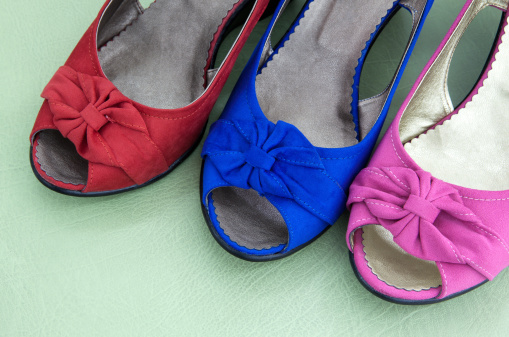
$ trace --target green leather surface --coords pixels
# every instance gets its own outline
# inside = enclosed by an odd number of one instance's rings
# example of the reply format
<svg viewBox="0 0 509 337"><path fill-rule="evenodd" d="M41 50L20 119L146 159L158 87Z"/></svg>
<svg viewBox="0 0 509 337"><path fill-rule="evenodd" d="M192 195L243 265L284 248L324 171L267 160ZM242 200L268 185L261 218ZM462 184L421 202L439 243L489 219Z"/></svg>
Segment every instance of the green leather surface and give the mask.
<svg viewBox="0 0 509 337"><path fill-rule="evenodd" d="M199 174L201 161L198 150L168 177L144 189L116 196L91 199L78 199L57 194L43 187L32 174L28 160L29 134L42 100L38 95L56 70L63 63L98 11L104 0L79 0L14 1L0 0L4 6L0 14L1 45L0 50L0 156L0 336L338 336L436 336L507 336L509 332L509 275L507 269L492 282L471 293L441 304L419 307L408 307L387 303L370 294L357 281L349 264L345 238L347 215L310 247L284 260L261 264L244 262L227 254L212 238L202 218L199 197ZM452 67L451 90L456 103L464 96L475 81L489 51L500 17L496 10L490 9L481 15L460 45ZM421 70L437 46L463 4L463 0L436 0L391 110L393 115ZM367 95L383 87L397 58L393 50L402 45L409 22L407 13L399 12L377 43L363 74L362 94ZM235 73L214 110L210 119L216 119L225 103L232 84L262 30L260 27L239 61ZM295 0L283 21L288 25L304 0Z"/></svg>

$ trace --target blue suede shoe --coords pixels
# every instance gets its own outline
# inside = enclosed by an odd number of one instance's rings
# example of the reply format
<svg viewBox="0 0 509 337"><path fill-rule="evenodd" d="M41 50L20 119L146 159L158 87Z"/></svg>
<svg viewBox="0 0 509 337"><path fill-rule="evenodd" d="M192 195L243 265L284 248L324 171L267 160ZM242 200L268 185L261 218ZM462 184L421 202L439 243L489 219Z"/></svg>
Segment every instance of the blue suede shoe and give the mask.
<svg viewBox="0 0 509 337"><path fill-rule="evenodd" d="M213 124L203 149L202 198L204 216L215 239L228 251L234 255L250 261L267 261L285 257L306 246L335 223L344 210L349 186L357 174L365 165L380 133L392 98L426 16L432 5L432 0L395 0L358 1L310 0L287 34L273 51L270 40L273 27L285 6L285 1L281 1L268 28L242 74L220 119ZM369 99L360 101L358 90L361 70L369 49L380 30L399 8L406 8L411 12L414 24L408 44L393 80L384 92Z"/></svg>

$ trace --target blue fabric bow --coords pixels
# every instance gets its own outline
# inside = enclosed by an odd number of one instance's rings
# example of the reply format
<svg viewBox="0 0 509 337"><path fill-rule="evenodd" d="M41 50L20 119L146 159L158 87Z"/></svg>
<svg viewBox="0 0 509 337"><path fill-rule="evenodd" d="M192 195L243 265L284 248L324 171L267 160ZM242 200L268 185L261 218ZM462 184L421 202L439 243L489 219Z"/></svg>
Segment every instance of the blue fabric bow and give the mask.
<svg viewBox="0 0 509 337"><path fill-rule="evenodd" d="M332 225L340 215L342 202L346 196L340 185L328 175L319 155L314 147L296 127L290 124L280 121L276 124L266 120L259 119L255 121L243 120L230 121L226 120L219 120L211 126L210 133L204 145L202 156L210 160L223 178L230 185L246 189L254 189L261 195L272 195L278 197L292 199L310 212Z"/></svg>

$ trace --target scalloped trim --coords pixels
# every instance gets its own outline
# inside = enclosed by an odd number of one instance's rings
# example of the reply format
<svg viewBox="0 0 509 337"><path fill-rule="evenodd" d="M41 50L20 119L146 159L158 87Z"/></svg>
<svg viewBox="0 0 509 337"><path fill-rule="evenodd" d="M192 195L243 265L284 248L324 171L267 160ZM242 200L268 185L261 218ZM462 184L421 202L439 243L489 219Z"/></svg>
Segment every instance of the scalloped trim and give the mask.
<svg viewBox="0 0 509 337"><path fill-rule="evenodd" d="M204 69L203 80L202 84L204 91L209 87L213 80L208 83L207 71L210 66L214 56L214 51L216 48L222 32L229 20L235 17L236 10L239 6L246 5L249 0L237 0L232 4L231 8L227 9L219 24L212 34L209 44L209 47L201 59L202 65L195 67L198 69ZM98 49L98 53L104 50L115 48L118 41L123 36L130 33L131 30L136 28L136 25L142 16L157 10L161 10L160 7L164 5L164 1L154 0L149 6L121 31ZM194 101L203 95L203 93L197 97Z"/></svg>
<svg viewBox="0 0 509 337"><path fill-rule="evenodd" d="M228 26L229 21L234 19L237 13L238 8L243 6L248 5L249 0L239 0L231 6L233 7L229 9L214 33L210 42L209 49L207 53L206 61L206 65L204 67L204 90L213 82L213 78L208 84L208 72L211 68L214 57L214 53L219 46L221 42L221 36L225 30ZM221 67L221 66L217 68L216 74Z"/></svg>
<svg viewBox="0 0 509 337"><path fill-rule="evenodd" d="M121 30L118 34L114 36L100 47L100 48L97 49L98 53L104 48L107 48L108 45L120 36L122 35L136 23L142 15L144 15L147 11L151 9L151 8L157 1L158 0L154 0L147 8L143 9L137 0L137 6L141 11L138 16Z"/></svg>
<svg viewBox="0 0 509 337"><path fill-rule="evenodd" d="M297 19L293 24L291 28L288 32L283 38L281 44L277 46L277 47L274 51L271 47L272 52L259 70L257 75L262 75L265 68L267 68L273 61L279 57L279 51L283 49L287 43L291 40L291 38L300 28L302 20L304 20L311 7L311 4L315 4L315 0L311 0L303 9L300 15ZM272 46L271 37L272 33L268 36L268 40L270 44Z"/></svg>

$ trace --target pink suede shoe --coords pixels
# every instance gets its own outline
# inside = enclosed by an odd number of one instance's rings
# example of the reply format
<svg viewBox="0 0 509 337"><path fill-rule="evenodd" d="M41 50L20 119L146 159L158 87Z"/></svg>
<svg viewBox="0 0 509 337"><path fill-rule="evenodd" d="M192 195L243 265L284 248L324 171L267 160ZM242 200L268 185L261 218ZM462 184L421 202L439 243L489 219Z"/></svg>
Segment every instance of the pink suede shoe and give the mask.
<svg viewBox="0 0 509 337"><path fill-rule="evenodd" d="M491 60L480 81L467 99L455 110L452 104L447 89L447 74L453 53L461 37L474 17L488 5L506 11L509 0L469 0L444 40L421 75L396 117L367 168L362 171L351 186L348 206L351 210L347 239L351 252L352 264L359 279L371 292L384 299L401 304L423 304L439 302L467 292L493 278L509 265L509 139L508 126L509 86L509 16L506 12Z"/></svg>

